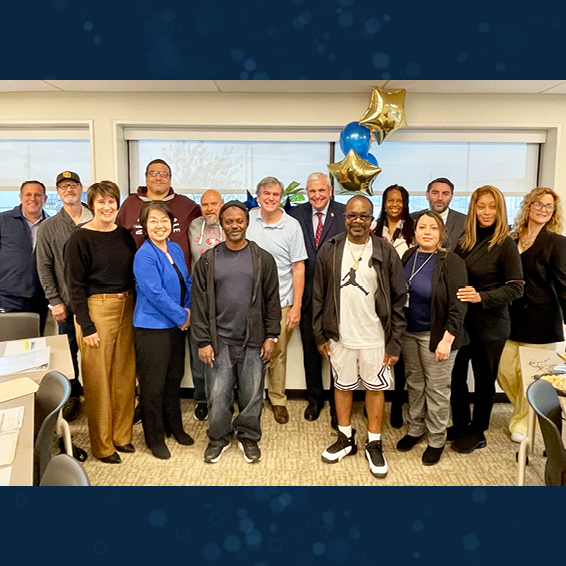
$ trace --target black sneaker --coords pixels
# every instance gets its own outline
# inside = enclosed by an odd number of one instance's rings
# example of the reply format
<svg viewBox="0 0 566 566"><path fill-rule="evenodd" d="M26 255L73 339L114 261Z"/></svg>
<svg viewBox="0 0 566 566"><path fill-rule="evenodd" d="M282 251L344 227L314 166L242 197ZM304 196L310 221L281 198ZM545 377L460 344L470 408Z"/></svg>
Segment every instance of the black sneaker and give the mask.
<svg viewBox="0 0 566 566"><path fill-rule="evenodd" d="M388 466L382 450L382 441L380 440L370 442L366 442L365 454L369 463L370 473L377 478L384 478L388 472Z"/></svg>
<svg viewBox="0 0 566 566"><path fill-rule="evenodd" d="M405 452L409 451L418 443L424 438L424 434L417 437L407 434L398 442L396 446L397 450L401 452Z"/></svg>
<svg viewBox="0 0 566 566"><path fill-rule="evenodd" d="M257 442L252 441L248 439L243 439L238 441L238 447L243 451L244 458L247 463L258 463L261 459L261 453Z"/></svg>
<svg viewBox="0 0 566 566"><path fill-rule="evenodd" d="M431 466L437 464L441 456L445 446L439 448L435 448L428 445L425 451L422 456L422 461L423 465Z"/></svg>
<svg viewBox="0 0 566 566"><path fill-rule="evenodd" d="M70 397L66 403L63 408L63 419L68 422L72 422L77 418L80 413L81 409L81 402L79 397Z"/></svg>
<svg viewBox="0 0 566 566"><path fill-rule="evenodd" d="M477 449L482 448L486 446L486 439L483 433L480 434L476 433L468 433L464 434L452 443L451 447L454 451L465 454L469 454L473 452Z"/></svg>
<svg viewBox="0 0 566 566"><path fill-rule="evenodd" d="M322 457L322 461L326 463L336 463L341 461L345 456L354 455L357 453L357 446L355 440L355 434L356 432L353 428L352 435L349 439L343 432L338 431L338 440L323 452Z"/></svg>
<svg viewBox="0 0 566 566"><path fill-rule="evenodd" d="M225 451L229 448L230 444L227 444L223 446L219 445L215 445L210 442L204 454L204 461L207 463L215 463L219 461Z"/></svg>
<svg viewBox="0 0 566 566"><path fill-rule="evenodd" d="M207 419L208 417L208 408L206 403L197 403L195 407L194 414L194 418L199 421L203 421Z"/></svg>

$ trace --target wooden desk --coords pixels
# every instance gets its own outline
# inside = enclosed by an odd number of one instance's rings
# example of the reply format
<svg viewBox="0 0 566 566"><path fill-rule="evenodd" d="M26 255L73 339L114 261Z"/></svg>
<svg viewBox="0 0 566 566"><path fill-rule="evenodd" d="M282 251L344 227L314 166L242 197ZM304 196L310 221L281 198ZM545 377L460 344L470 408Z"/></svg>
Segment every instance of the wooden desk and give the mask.
<svg viewBox="0 0 566 566"><path fill-rule="evenodd" d="M34 412L34 394L24 395L2 404L1 408L11 408L21 406L25 407L23 428L20 429L14 462L12 469L10 482L11 486L33 485L33 448L34 422L33 418ZM36 390L43 377L48 371L57 370L70 379L74 378L74 370L67 337L66 335L46 336L46 345L51 348L49 368L40 370L0 376L0 385L14 381L21 381L21 378L29 378ZM0 342L0 356L3 356L7 342Z"/></svg>
<svg viewBox="0 0 566 566"><path fill-rule="evenodd" d="M553 369L556 365L563 364L564 360L560 358L555 351L519 346L519 352L523 386L523 390L525 394L529 386L533 381L533 376L548 373L553 373ZM536 425L536 415L529 403L527 435L521 443L518 455L518 462L519 466L518 477L518 486L524 486L526 464L528 455L532 455L534 451L534 445Z"/></svg>
<svg viewBox="0 0 566 566"><path fill-rule="evenodd" d="M18 432L15 451L13 459L4 464L0 460L0 472L10 472L10 486L33 486L34 431L34 397L38 387L36 383L26 378L21 377L0 383L0 410L13 409L23 407L24 411L22 425Z"/></svg>

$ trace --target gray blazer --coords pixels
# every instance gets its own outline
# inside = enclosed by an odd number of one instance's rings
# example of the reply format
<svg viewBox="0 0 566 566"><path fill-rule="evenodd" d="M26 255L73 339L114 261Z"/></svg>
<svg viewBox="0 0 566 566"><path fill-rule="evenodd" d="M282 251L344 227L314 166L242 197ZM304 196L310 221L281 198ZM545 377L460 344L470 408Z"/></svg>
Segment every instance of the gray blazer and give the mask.
<svg viewBox="0 0 566 566"><path fill-rule="evenodd" d="M449 250L454 251L459 240L462 236L464 234L465 228L466 215L449 208L449 211L446 225L447 231L447 237L445 245ZM423 208L423 210L410 214L416 221L420 214L428 210Z"/></svg>

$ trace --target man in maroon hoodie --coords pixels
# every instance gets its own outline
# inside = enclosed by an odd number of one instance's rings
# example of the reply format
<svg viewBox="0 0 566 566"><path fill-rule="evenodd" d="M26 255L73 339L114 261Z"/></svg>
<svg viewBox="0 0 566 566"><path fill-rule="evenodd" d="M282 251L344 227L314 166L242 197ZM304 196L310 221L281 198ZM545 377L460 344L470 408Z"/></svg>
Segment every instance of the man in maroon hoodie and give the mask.
<svg viewBox="0 0 566 566"><path fill-rule="evenodd" d="M137 193L129 196L120 207L116 220L117 224L129 230L137 244L138 249L145 239L139 220L141 209L145 203L154 200L160 200L167 202L175 217L170 240L180 245L183 250L189 272L191 265L191 254L188 239L188 229L191 222L201 215L200 207L192 200L180 194L175 193L171 186L171 170L168 164L162 159L155 159L148 164L146 170L146 186L139 187Z"/></svg>

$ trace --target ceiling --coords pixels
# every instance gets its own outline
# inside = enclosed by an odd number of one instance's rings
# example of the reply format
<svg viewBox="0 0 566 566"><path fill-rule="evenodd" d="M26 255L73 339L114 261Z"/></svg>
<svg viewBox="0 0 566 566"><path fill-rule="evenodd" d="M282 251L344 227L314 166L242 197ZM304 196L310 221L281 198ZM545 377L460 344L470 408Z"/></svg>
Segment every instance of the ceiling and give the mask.
<svg viewBox="0 0 566 566"><path fill-rule="evenodd" d="M287 81L271 80L213 80L159 80L121 81L111 80L105 81L43 80L17 80L13 81L1 80L0 85L0 92L183 92L276 93L366 93L375 86L392 91L404 89L413 93L486 94L495 93L518 94L566 94L566 81L554 80L515 81L495 80L490 81L462 80L439 81L435 80L377 80L373 81L363 80L340 81L292 80Z"/></svg>

